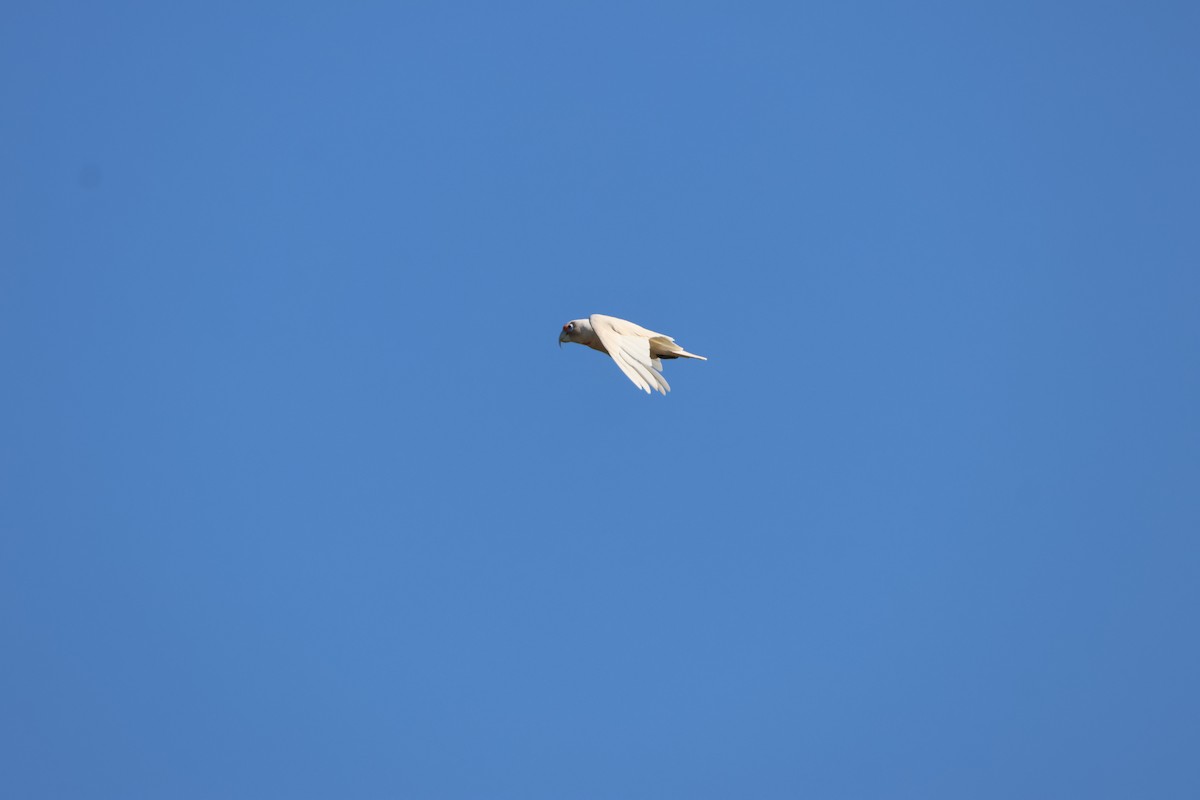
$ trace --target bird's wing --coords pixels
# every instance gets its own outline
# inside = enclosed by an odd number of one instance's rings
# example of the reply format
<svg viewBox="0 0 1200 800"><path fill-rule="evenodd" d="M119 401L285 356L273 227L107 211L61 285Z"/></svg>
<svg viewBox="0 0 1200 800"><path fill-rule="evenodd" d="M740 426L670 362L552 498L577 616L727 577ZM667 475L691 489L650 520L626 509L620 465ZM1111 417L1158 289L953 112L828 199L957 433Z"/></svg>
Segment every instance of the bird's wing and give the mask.
<svg viewBox="0 0 1200 800"><path fill-rule="evenodd" d="M665 336L664 335L647 329L627 320L600 314L592 314L589 318L594 327L600 323L604 323L618 334L640 336L648 339Z"/></svg>
<svg viewBox="0 0 1200 800"><path fill-rule="evenodd" d="M664 395L670 390L670 386L661 374L661 363L650 355L650 338L660 335L627 321L604 315L594 314L590 316L591 324L600 341L617 365L634 384L649 394L653 388Z"/></svg>

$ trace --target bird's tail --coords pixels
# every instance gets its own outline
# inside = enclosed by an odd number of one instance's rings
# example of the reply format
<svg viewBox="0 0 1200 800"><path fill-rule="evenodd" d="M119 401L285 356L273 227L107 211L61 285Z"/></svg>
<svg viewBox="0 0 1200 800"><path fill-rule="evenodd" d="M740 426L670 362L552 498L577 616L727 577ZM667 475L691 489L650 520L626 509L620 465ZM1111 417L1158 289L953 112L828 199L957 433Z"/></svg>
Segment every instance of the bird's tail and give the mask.
<svg viewBox="0 0 1200 800"><path fill-rule="evenodd" d="M652 355L661 358L669 359L680 358L688 358L707 361L706 357L694 354L687 351L678 345L670 337L662 336L651 339L651 347Z"/></svg>

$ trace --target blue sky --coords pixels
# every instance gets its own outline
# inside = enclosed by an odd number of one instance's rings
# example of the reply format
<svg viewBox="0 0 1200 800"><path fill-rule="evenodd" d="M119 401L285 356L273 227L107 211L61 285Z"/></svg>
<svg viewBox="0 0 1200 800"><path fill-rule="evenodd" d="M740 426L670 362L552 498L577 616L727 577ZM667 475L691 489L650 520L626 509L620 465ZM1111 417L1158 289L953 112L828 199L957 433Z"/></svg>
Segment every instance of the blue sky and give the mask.
<svg viewBox="0 0 1200 800"><path fill-rule="evenodd" d="M1199 793L1200 358L1200 12L1187 3L37 3L0 11L0 585L0 785L9 797L831 798L1194 797ZM670 333L709 362L668 363L669 397L641 395L603 355L555 343L562 323L598 311Z"/></svg>

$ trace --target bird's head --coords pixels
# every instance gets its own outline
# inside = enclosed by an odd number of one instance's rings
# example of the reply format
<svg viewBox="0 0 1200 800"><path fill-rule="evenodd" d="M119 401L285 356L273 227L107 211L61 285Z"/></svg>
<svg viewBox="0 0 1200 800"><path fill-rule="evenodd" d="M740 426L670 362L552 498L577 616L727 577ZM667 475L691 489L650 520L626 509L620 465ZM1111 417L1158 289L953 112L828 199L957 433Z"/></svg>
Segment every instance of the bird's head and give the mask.
<svg viewBox="0 0 1200 800"><path fill-rule="evenodd" d="M591 330L587 320L580 319L571 321L563 325L559 338L559 343L568 342L582 343L585 330Z"/></svg>

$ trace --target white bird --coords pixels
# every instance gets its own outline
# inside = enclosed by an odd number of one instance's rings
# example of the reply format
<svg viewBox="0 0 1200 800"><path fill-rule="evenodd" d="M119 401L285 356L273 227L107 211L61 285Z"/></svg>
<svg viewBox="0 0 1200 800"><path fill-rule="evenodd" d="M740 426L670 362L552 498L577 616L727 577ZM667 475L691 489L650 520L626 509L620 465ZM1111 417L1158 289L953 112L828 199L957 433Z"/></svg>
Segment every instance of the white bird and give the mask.
<svg viewBox="0 0 1200 800"><path fill-rule="evenodd" d="M599 314L592 314L589 318L572 320L563 326L558 341L578 343L610 355L627 377L639 388L650 394L652 388L665 395L671 388L661 373L663 369L661 359L689 358L703 360L708 359L691 353L674 343L673 338L644 328L626 320Z"/></svg>

